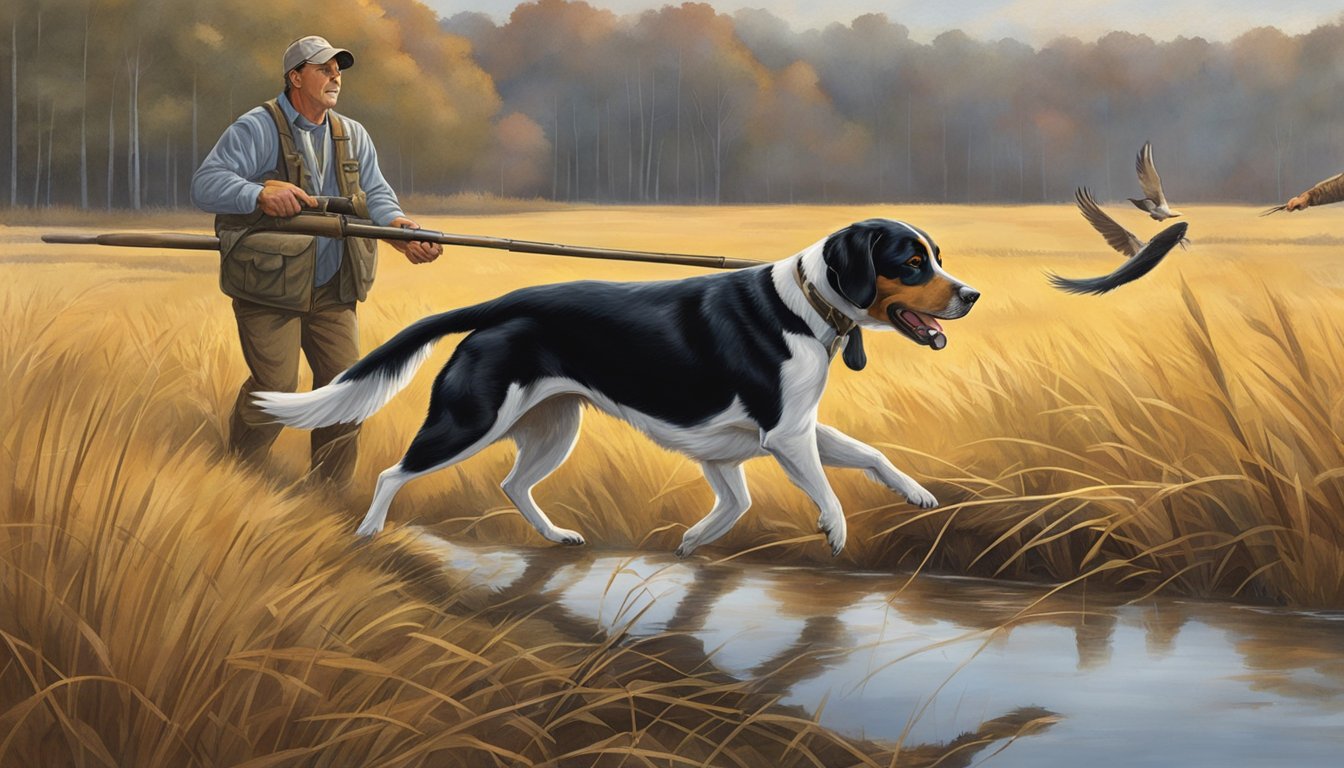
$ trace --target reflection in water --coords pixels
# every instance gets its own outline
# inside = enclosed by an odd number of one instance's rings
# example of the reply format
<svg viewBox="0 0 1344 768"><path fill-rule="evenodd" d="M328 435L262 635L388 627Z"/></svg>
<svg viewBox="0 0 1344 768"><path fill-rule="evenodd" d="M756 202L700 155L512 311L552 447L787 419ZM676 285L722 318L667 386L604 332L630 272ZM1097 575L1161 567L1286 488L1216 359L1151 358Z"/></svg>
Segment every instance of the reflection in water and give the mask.
<svg viewBox="0 0 1344 768"><path fill-rule="evenodd" d="M1064 718L1056 726L1021 740L993 758L996 765L1337 765L1344 742L1344 616L1253 609L1225 604L1155 599L1135 606L1076 596L1050 595L1045 587L940 577L906 578L883 574L680 560L660 555L617 555L593 550L468 548L441 541L447 568L478 585L491 587L495 603L527 597L549 602L575 632L619 632L634 638L673 632L704 664L818 715L822 725L851 736L903 744L945 743L1007 712L1052 711Z"/></svg>

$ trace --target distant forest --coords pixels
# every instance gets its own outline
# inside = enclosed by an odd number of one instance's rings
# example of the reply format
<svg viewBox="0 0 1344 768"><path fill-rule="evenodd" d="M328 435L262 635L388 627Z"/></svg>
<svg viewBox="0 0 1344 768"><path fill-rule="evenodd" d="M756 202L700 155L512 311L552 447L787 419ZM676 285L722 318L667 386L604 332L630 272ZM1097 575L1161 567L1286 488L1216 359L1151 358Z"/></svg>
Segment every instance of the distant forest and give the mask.
<svg viewBox="0 0 1344 768"><path fill-rule="evenodd" d="M1180 201L1277 202L1344 168L1344 19L1298 36L1258 27L1225 44L1191 36L1162 41L1118 31L1090 41L1062 38L1036 48L1012 40L982 41L952 30L925 44L911 40L900 19L877 14L798 33L766 10L719 14L710 5L689 3L625 17L569 0L541 0L519 5L505 24L471 11L442 20L416 0L17 0L0 12L0 192L0 206L72 205L93 208L187 206L191 173L230 120L281 90L280 55L300 34L322 34L357 56L337 107L371 130L385 175L400 193L472 192L573 201L719 204L871 201L1024 203L1066 201L1080 184L1107 200L1135 194L1134 155L1150 139L1169 198Z"/></svg>

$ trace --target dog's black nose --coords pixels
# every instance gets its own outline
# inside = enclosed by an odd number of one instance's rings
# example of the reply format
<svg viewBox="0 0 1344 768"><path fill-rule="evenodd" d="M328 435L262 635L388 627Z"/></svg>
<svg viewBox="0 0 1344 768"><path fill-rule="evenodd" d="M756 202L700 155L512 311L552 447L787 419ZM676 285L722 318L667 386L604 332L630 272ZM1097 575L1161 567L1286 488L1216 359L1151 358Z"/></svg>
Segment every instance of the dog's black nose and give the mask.
<svg viewBox="0 0 1344 768"><path fill-rule="evenodd" d="M980 297L980 292L968 286L962 286L959 290L959 296L962 301L968 304L974 304Z"/></svg>

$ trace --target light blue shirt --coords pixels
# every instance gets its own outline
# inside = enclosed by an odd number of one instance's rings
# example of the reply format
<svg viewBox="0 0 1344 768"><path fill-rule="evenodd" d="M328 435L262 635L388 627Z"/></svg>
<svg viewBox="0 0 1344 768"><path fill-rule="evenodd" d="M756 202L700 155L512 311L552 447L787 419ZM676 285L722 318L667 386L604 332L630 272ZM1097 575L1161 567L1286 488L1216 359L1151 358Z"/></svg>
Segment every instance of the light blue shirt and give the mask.
<svg viewBox="0 0 1344 768"><path fill-rule="evenodd" d="M200 209L214 214L247 214L255 211L264 176L276 168L280 141L274 122L264 106L258 106L243 115L230 125L193 175L191 189L192 202ZM380 171L374 146L365 128L357 121L340 115L350 141L352 154L360 165L360 185L365 193L371 219L378 225L386 226L397 217L404 216L396 196ZM310 194L329 196L339 196L336 151L329 136L328 121L315 125L298 113L283 93L277 102L290 124L296 145L312 179L326 146L328 161L325 173ZM314 285L319 286L330 280L339 270L343 253L342 242L336 239L318 238ZM309 150L299 131L309 132L316 157Z"/></svg>

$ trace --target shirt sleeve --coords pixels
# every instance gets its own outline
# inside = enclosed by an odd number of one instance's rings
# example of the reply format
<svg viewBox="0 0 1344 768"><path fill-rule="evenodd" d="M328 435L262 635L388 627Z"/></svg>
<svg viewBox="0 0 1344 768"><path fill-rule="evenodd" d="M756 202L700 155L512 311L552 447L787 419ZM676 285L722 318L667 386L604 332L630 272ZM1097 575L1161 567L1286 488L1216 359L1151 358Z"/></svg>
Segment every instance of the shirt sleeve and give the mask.
<svg viewBox="0 0 1344 768"><path fill-rule="evenodd" d="M401 208L397 197L380 170L374 145L368 133L360 123L343 116L351 139L353 153L360 166L360 187L364 191L371 220L379 226L388 226L392 220L405 215Z"/></svg>
<svg viewBox="0 0 1344 768"><path fill-rule="evenodd" d="M1334 203L1344 199L1344 174L1339 174L1319 183L1307 191L1309 204L1314 206Z"/></svg>
<svg viewBox="0 0 1344 768"><path fill-rule="evenodd" d="M191 187L191 199L197 207L209 213L224 214L247 214L255 210L264 175L275 167L278 153L278 141L271 118L261 107L246 113L228 127L193 175Z"/></svg>

